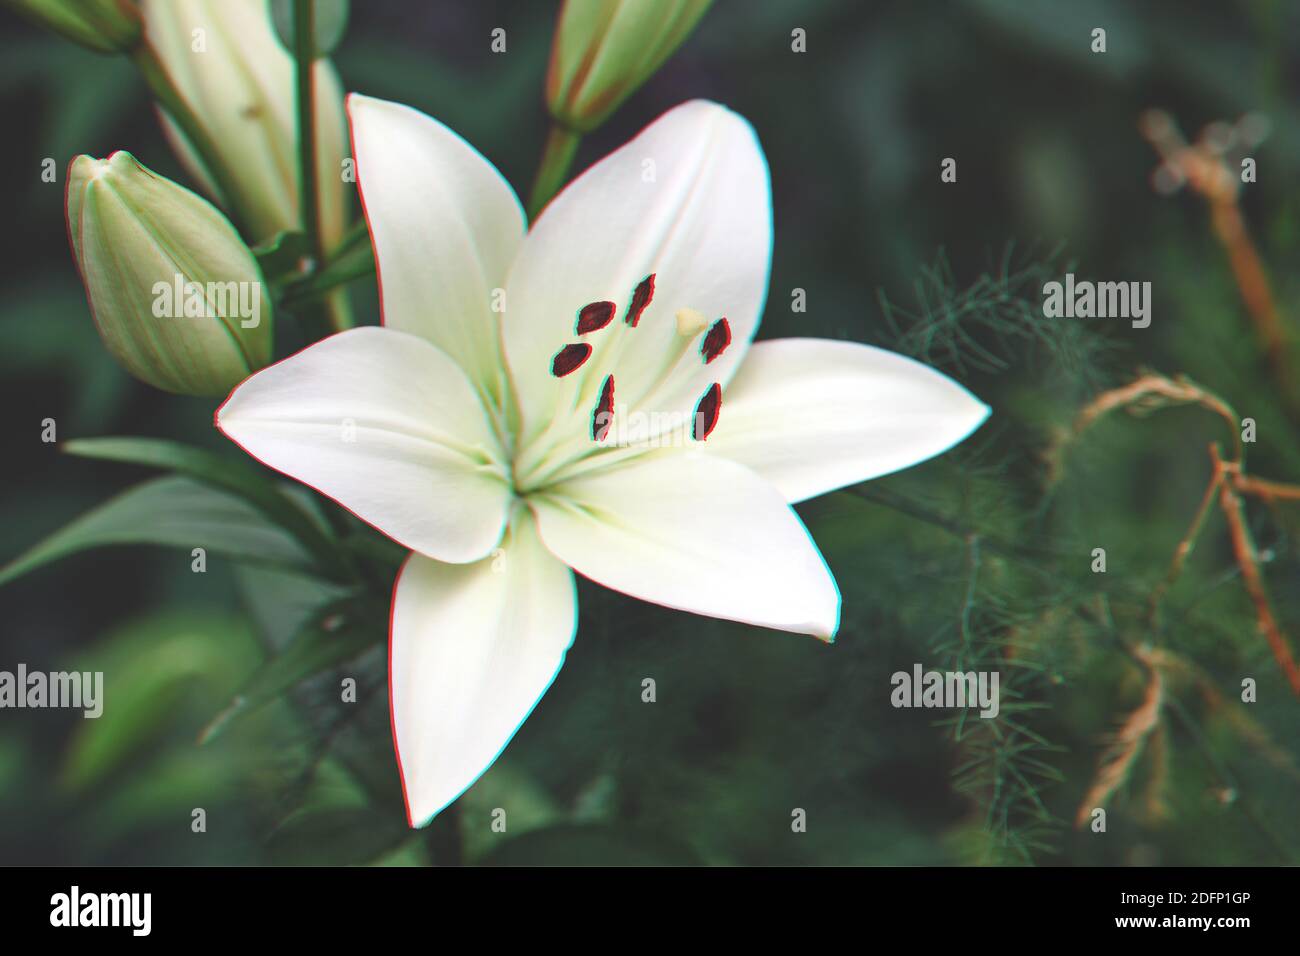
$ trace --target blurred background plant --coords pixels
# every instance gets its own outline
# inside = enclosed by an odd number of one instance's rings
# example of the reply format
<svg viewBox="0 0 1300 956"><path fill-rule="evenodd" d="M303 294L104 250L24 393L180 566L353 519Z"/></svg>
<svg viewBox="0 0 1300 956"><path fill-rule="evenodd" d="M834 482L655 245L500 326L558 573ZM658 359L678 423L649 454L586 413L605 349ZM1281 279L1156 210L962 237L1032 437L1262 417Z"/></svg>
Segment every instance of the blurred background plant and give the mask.
<svg viewBox="0 0 1300 956"><path fill-rule="evenodd" d="M847 863L1234 864L1300 861L1300 704L1287 682L1300 624L1295 381L1297 277L1287 266L1300 238L1297 60L1300 7L1277 0L1056 3L1050 0L682 2L630 56L618 30L649 31L624 4L587 4L558 35L593 56L612 48L632 66L612 79L548 66L558 5L527 2L358 3L343 27L336 3L316 2L308 71L283 50L263 110L231 110L207 151L204 132L245 94L212 98L191 119L188 148L173 153L188 86L173 100L128 25L97 53L4 13L0 81L11 146L0 159L8 191L0 388L6 432L3 668L104 670L107 706L99 721L68 711L4 711L0 723L0 861L65 863ZM400 554L305 490L283 485L244 460L211 429L212 399L160 394L114 365L95 334L63 225L67 160L125 148L159 175L222 200L275 290L277 356L330 329L379 319L373 267L350 190L295 148L300 85L331 101L334 67L346 88L411 104L444 121L490 158L535 210L569 176L681 100L706 95L752 121L772 166L777 242L763 335L842 336L907 352L958 378L995 409L977 438L936 462L799 507L844 592L843 628L835 646L672 613L584 585L580 633L561 675L496 766L426 832L406 829L389 736L384 666L388 586ZM997 720L889 706L890 675L917 662L936 669L999 669L1004 701ZM1069 270L1084 279L1151 281L1154 321L1043 318L1041 286ZM284 205L269 226L234 175L280 155ZM275 3L263 23L294 47L295 3ZM276 134L231 163L201 161L255 133ZM1257 182L1236 186L1241 155L1257 160ZM132 5L83 3L103 23ZM1240 446L1236 418L1253 419L1255 441ZM1106 833L1089 828L1096 806L1108 811ZM957 159L956 183L939 180L946 157ZM57 424L58 445L40 441L46 418ZM1256 703L1241 702L1243 678L1257 682ZM356 703L340 701L342 680L356 681ZM791 831L794 809L807 811L807 833ZM205 573L193 572L193 547L207 549ZM1095 27L1106 29L1107 52L1092 52ZM643 679L655 679L657 702L642 702ZM194 809L206 811L206 834L191 831ZM169 109L166 132L149 103Z"/></svg>

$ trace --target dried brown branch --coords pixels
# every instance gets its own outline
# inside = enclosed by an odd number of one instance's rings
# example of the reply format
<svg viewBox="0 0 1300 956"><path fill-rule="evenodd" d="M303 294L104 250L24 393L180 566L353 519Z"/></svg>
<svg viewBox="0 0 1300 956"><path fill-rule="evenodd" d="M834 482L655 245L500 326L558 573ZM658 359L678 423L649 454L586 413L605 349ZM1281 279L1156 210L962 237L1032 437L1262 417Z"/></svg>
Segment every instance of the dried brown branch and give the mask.
<svg viewBox="0 0 1300 956"><path fill-rule="evenodd" d="M1233 479L1234 488L1238 493L1257 497L1269 502L1285 500L1300 501L1300 486L1270 481L1256 478L1238 472Z"/></svg>
<svg viewBox="0 0 1300 956"><path fill-rule="evenodd" d="M1168 572L1152 592L1148 606L1148 623L1156 628L1160 604L1171 587L1177 581L1204 528L1216 496L1226 520L1235 560L1241 571L1244 585L1255 609L1258 626L1294 693L1300 698L1300 669L1270 603L1259 564L1257 552L1243 512L1242 495L1254 496L1267 501L1300 500L1300 487L1246 475L1243 460L1244 455L1237 415L1226 401L1183 376L1172 378L1148 370L1131 383L1102 393L1079 412L1074 423L1074 435L1080 434L1105 416L1119 410L1134 412L1149 411L1172 404L1194 404L1213 412L1227 423L1233 436L1235 455L1230 459L1223 458L1216 443L1209 446L1213 474L1186 534L1177 544Z"/></svg>
<svg viewBox="0 0 1300 956"><path fill-rule="evenodd" d="M1149 771L1144 789L1144 806L1147 816L1154 822L1163 821L1169 814L1169 808L1165 798L1166 788L1169 782L1170 754L1169 734L1165 722L1160 721L1150 737L1147 748Z"/></svg>
<svg viewBox="0 0 1300 956"><path fill-rule="evenodd" d="M1223 419L1233 438L1238 458L1242 455L1240 421L1234 409L1223 399L1184 376L1171 378L1157 372L1144 370L1133 382L1101 393L1078 412L1070 429L1059 429L1044 454L1048 466L1047 485L1055 485L1064 473L1065 457L1069 444L1107 415L1122 410L1134 415L1145 415L1161 409L1181 405L1196 405Z"/></svg>
<svg viewBox="0 0 1300 956"><path fill-rule="evenodd" d="M1119 410L1126 410L1133 414L1146 414L1164 407L1189 404L1197 405L1221 417L1227 425L1237 444L1238 457L1240 457L1240 420L1231 406L1223 399L1184 376L1173 378L1148 370L1130 384L1106 391L1095 398L1077 414L1073 428L1074 435L1078 436L1106 415Z"/></svg>
<svg viewBox="0 0 1300 956"><path fill-rule="evenodd" d="M1265 267L1250 234L1239 204L1241 180L1227 162L1219 133L1227 124L1212 124L1196 143L1187 143L1171 117L1161 111L1151 110L1142 117L1139 128L1163 160L1155 182L1160 191L1172 191L1184 182L1207 202L1214 234L1225 251L1238 290L1271 373L1293 413L1297 411L1300 395L1297 391L1291 337L1278 308ZM1160 176L1166 177L1169 188L1165 188Z"/></svg>
<svg viewBox="0 0 1300 956"><path fill-rule="evenodd" d="M1193 550L1213 506L1215 500L1219 478L1216 473L1210 480L1187 533L1178 544L1166 576L1152 592L1148 607L1148 620L1152 627L1157 626L1159 607L1164 597L1180 576L1188 558Z"/></svg>
<svg viewBox="0 0 1300 956"><path fill-rule="evenodd" d="M1128 778L1142 753L1144 745L1159 725L1164 698L1164 681L1159 669L1152 660L1149 651L1135 647L1134 654L1147 673L1147 682L1142 702L1123 722L1099 760L1097 772L1077 811L1075 822L1077 829L1085 826L1094 810L1104 805Z"/></svg>
<svg viewBox="0 0 1300 956"><path fill-rule="evenodd" d="M1255 608L1259 628L1264 635L1278 664L1295 694L1300 698L1300 668L1273 612L1259 567L1256 549L1245 518L1241 499L1236 489L1235 478L1240 476L1240 464L1223 460L1216 445L1211 445L1210 451L1216 470L1221 506L1228 524L1229 534L1236 560L1242 572L1243 582Z"/></svg>

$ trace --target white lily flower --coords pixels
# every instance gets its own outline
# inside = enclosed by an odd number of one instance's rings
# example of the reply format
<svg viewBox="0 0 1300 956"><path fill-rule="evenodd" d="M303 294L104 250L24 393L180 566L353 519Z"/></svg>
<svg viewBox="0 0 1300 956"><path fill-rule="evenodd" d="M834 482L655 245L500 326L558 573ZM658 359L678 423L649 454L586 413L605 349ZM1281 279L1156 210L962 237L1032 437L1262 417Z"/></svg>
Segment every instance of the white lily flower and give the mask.
<svg viewBox="0 0 1300 956"><path fill-rule="evenodd" d="M838 587L791 503L923 462L963 439L985 419L989 409L951 380L908 358L860 344L806 338L751 343L763 308L772 244L768 170L752 128L718 104L695 100L672 110L565 188L527 233L519 200L492 165L443 124L405 106L352 94L348 101L361 193L376 251L385 324L336 334L245 380L217 412L218 426L254 457L328 495L413 552L395 583L390 632L390 696L395 746L411 825L423 825L466 790L493 762L557 675L577 622L573 572L643 600L709 616L832 639L840 620Z"/></svg>

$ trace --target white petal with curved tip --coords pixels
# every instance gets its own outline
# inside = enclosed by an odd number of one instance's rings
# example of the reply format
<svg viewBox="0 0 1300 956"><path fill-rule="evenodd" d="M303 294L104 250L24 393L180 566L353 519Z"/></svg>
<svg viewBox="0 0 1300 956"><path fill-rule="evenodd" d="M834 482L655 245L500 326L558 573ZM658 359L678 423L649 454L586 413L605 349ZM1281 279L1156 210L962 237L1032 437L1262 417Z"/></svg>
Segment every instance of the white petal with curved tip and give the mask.
<svg viewBox="0 0 1300 956"><path fill-rule="evenodd" d="M502 536L510 497L497 443L475 391L458 367L432 344L406 333L366 326L331 336L243 381L217 411L216 425L254 458L326 494L404 546L442 560L461 562L476 560L489 552Z"/></svg>
<svg viewBox="0 0 1300 956"><path fill-rule="evenodd" d="M813 339L785 339L756 343L724 395L718 423L707 441L707 451L745 464L774 484L792 503L915 465L949 449L972 433L990 413L987 407L956 382L922 364L892 352L860 344Z"/></svg>
<svg viewBox="0 0 1300 956"><path fill-rule="evenodd" d="M471 565L448 565L413 555L401 571L395 588L390 637L390 698L394 738L411 825L422 826L469 787L493 763L557 675L576 630L576 598L572 573L539 543L531 516L524 511L507 536L501 553Z"/></svg>
<svg viewBox="0 0 1300 956"><path fill-rule="evenodd" d="M499 343L499 314L493 311L494 290L504 289L510 264L522 241L525 228L523 212L511 187L489 162L449 128L419 111L399 104L352 94L347 101L357 165L358 185L374 245L381 286L384 325L424 336L457 361L471 378L497 396L502 373Z"/></svg>
<svg viewBox="0 0 1300 956"><path fill-rule="evenodd" d="M839 596L834 580L803 525L775 488L741 465L695 451L648 454L629 463L567 481L529 500L535 511L542 540L553 553L579 573L610 588L672 608L830 639L838 626Z"/></svg>
<svg viewBox="0 0 1300 956"><path fill-rule="evenodd" d="M672 355L680 355L679 374L652 399L654 412L690 414L710 383L727 381L755 331L766 292L772 237L768 168L753 130L743 118L715 103L694 100L669 111L631 141L583 173L551 202L529 232L509 277L503 339L530 438L558 417L557 428L586 437L605 375L615 375L616 402L634 404L660 382ZM695 309L711 323L726 316L732 331L732 346L706 367L696 341L682 343L675 314L682 309ZM593 354L579 370L561 379L551 375L551 359L569 342L592 344ZM582 307L601 300L615 303L616 313L606 328L578 337L575 318ZM624 324L635 288L653 273L654 295L634 330Z"/></svg>

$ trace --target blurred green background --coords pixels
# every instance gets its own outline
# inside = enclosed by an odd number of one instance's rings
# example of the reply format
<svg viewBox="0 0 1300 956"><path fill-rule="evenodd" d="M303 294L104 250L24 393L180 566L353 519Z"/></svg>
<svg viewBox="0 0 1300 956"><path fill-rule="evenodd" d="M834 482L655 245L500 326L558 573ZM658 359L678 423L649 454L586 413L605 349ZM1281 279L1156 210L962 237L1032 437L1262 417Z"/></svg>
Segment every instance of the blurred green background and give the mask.
<svg viewBox="0 0 1300 956"><path fill-rule="evenodd" d="M192 573L188 547L95 549L42 568L4 587L0 668L105 670L108 706L98 722L68 711L0 711L0 863L175 863L1244 864L1300 861L1300 709L1262 639L1216 513L1155 629L1141 615L1209 479L1206 443L1230 438L1217 420L1192 408L1108 419L1056 459L1049 452L1082 403L1145 367L1192 376L1259 423L1251 472L1300 482L1295 412L1265 364L1204 202L1189 190L1158 196L1149 179L1159 160L1137 129L1144 109L1167 109L1191 139L1208 123L1257 112L1271 124L1241 204L1288 328L1296 322L1300 225L1300 5L1280 0L1237 2L718 0L678 55L580 148L580 169L680 100L708 96L753 122L772 168L777 243L763 336L811 335L871 342L918 354L971 387L995 412L975 439L935 463L800 507L843 591L843 627L836 645L668 612L582 584L579 636L558 679L494 768L426 832L406 829L391 747L383 672L385 608L348 611L365 652L260 707L202 747L196 737L331 595L283 569L210 553L206 574ZM134 381L109 360L93 329L64 234L62 173L72 155L127 148L152 169L186 183L131 65L76 48L1 11L0 90L6 119L4 300L0 306L0 413L5 433L2 560L7 561L93 506L153 475L141 469L73 458L40 441L42 419L55 418L60 438L139 435L173 438L234 455L211 428L213 401L167 396ZM415 105L462 133L526 195L547 132L542 90L556 3L366 0L335 57L346 88ZM1142 700L1145 680L1129 649L1149 641L1187 664L1168 675L1159 726L1112 798L1105 834L1072 827L1107 737ZM955 726L945 712L892 709L890 675L913 665L1002 669L1001 718ZM1143 331L1118 320L1044 320L1040 285L1071 268L1082 277L1152 282L1153 324ZM1248 510L1282 627L1300 635L1299 506ZM373 280L351 290L359 321L378 321ZM337 702L343 676L358 680L358 703ZM1258 680L1258 703L1238 703L1242 677ZM1093 547L1107 548L1107 574L1090 573ZM60 183L41 182L43 158L58 161ZM957 183L939 181L942 158L957 159ZM1106 28L1107 53L1090 52L1092 28ZM508 53L489 51L495 27L507 30ZM807 53L791 52L792 29L807 30ZM790 311L792 289L806 290L807 312ZM642 679L656 680L657 702L641 702ZM191 810L202 807L208 832L191 832ZM507 833L490 828L496 807L507 810ZM807 832L792 832L794 809L806 810Z"/></svg>

